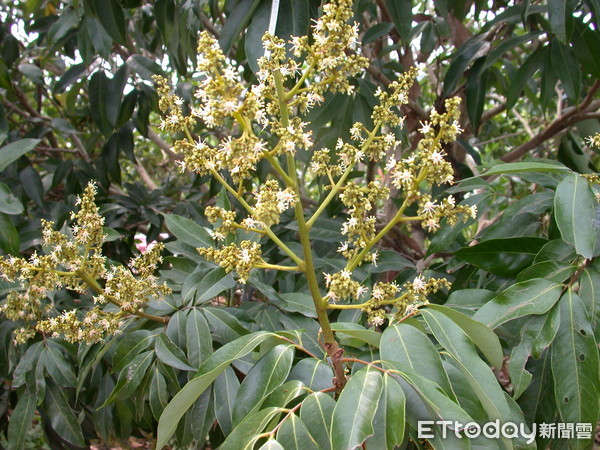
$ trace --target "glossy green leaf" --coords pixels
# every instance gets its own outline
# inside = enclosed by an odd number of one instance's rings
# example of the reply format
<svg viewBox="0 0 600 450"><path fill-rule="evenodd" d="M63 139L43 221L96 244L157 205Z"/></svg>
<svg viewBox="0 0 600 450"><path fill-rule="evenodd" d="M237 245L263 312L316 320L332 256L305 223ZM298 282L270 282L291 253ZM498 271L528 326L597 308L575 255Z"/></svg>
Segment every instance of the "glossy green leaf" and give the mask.
<svg viewBox="0 0 600 450"><path fill-rule="evenodd" d="M573 245L577 253L586 258L592 258L594 253L598 230L594 225L595 213L595 199L587 181L578 174L569 174L557 186L554 203L555 209L555 219L563 240Z"/></svg>
<svg viewBox="0 0 600 450"><path fill-rule="evenodd" d="M303 420L312 436L322 449L327 450L331 449L330 436L330 429L332 421L333 412L335 408L336 403L331 396L321 392L315 392L307 397L303 402L300 411L300 418Z"/></svg>
<svg viewBox="0 0 600 450"><path fill-rule="evenodd" d="M20 255L20 239L19 234L17 230L9 216L3 213L0 213L0 247L6 254Z"/></svg>
<svg viewBox="0 0 600 450"><path fill-rule="evenodd" d="M59 41L67 36L71 30L75 29L79 23L79 18L77 12L72 8L63 8L59 17L50 27L46 37L50 45L55 45L59 43Z"/></svg>
<svg viewBox="0 0 600 450"><path fill-rule="evenodd" d="M186 346L188 359L193 367L199 368L212 352L212 341L209 328L205 318L199 309L191 309L188 314L186 325Z"/></svg>
<svg viewBox="0 0 600 450"><path fill-rule="evenodd" d="M36 65L27 63L24 63L19 65L18 69L25 77L35 84L40 86L44 85L44 81L43 74L42 70Z"/></svg>
<svg viewBox="0 0 600 450"><path fill-rule="evenodd" d="M6 145L0 148L0 171L2 171L10 164L18 159L22 156L36 147L41 140L37 139L25 138L27 139L21 139Z"/></svg>
<svg viewBox="0 0 600 450"><path fill-rule="evenodd" d="M565 242L561 239L555 239L548 242L540 251L536 256L534 260L534 264L546 261L554 261L572 263L577 257L573 247Z"/></svg>
<svg viewBox="0 0 600 450"><path fill-rule="evenodd" d="M269 438L259 449L260 450L285 450L285 449L277 440L273 438Z"/></svg>
<svg viewBox="0 0 600 450"><path fill-rule="evenodd" d="M113 402L118 398L126 398L132 395L141 383L150 365L154 359L154 351L146 351L138 355L128 364L127 364L119 374L118 380L111 394L102 407L104 407Z"/></svg>
<svg viewBox="0 0 600 450"><path fill-rule="evenodd" d="M566 423L594 423L598 420L600 391L598 371L599 364L598 349L594 335L582 301L579 296L569 289L560 300L560 325L555 339L551 347L552 357L551 361L555 395L556 402L562 421ZM578 440L572 442L573 447L581 449L588 448L592 440Z"/></svg>
<svg viewBox="0 0 600 450"><path fill-rule="evenodd" d="M376 414L373 421L374 433L366 442L366 448L388 449L393 450L402 444L404 438L406 398L402 389L397 381L387 374L383 374L383 387Z"/></svg>
<svg viewBox="0 0 600 450"><path fill-rule="evenodd" d="M487 325L491 328L495 328L500 325L510 320L530 314L542 314L548 311L558 300L561 294L562 285L543 279L533 279L515 284L505 290L488 302L474 315L474 319Z"/></svg>
<svg viewBox="0 0 600 450"><path fill-rule="evenodd" d="M280 408L271 407L251 413L242 420L227 437L218 449L223 450L251 450L254 446L255 442L259 439L259 436L276 415L281 414Z"/></svg>
<svg viewBox="0 0 600 450"><path fill-rule="evenodd" d="M454 253L459 258L491 273L507 277L515 276L525 268L530 265L535 256L547 241L545 239L534 237L514 237L516 238L496 239L492 239L484 241L472 246L462 248Z"/></svg>
<svg viewBox="0 0 600 450"><path fill-rule="evenodd" d="M564 0L548 0L548 9L549 19L552 31L556 36L559 39L563 42L567 42L567 30L566 26L567 12L567 2Z"/></svg>
<svg viewBox="0 0 600 450"><path fill-rule="evenodd" d="M532 52L518 69L509 86L506 101L507 108L512 108L516 103L520 97L520 95L526 85L540 68L545 59L548 48L546 47L537 48L533 53Z"/></svg>
<svg viewBox="0 0 600 450"><path fill-rule="evenodd" d="M413 11L412 10L412 0L386 0L385 3L404 44L408 45L408 39L412 26Z"/></svg>
<svg viewBox="0 0 600 450"><path fill-rule="evenodd" d="M443 368L442 361L439 353L428 336L414 327L403 323L399 323L388 327L382 335L380 346L380 358L386 361L394 361L403 365L418 373L420 373L429 378L439 386L449 398L454 398L449 380L447 375Z"/></svg>
<svg viewBox="0 0 600 450"><path fill-rule="evenodd" d="M536 359L540 357L543 350L551 344L555 337L560 321L560 310L556 305L547 314L531 316L521 329L521 339L519 344L513 348L511 354L508 366L510 376L513 387L513 398L516 399L524 392L533 376L524 368L530 356L532 356Z"/></svg>
<svg viewBox="0 0 600 450"><path fill-rule="evenodd" d="M223 309L217 308L207 307L202 309L212 332L212 339L221 343L227 343L236 339L248 333L248 331L239 321L236 317Z"/></svg>
<svg viewBox="0 0 600 450"><path fill-rule="evenodd" d="M21 450L25 448L26 440L30 431L36 408L36 394L28 389L23 392L19 397L18 403L10 415L10 420L7 433L8 445L8 450Z"/></svg>
<svg viewBox="0 0 600 450"><path fill-rule="evenodd" d="M152 378L148 395L148 399L153 416L158 419L168 403L168 387L165 378L156 365L152 372Z"/></svg>
<svg viewBox="0 0 600 450"><path fill-rule="evenodd" d="M85 447L85 440L80 425L74 412L71 408L62 390L51 382L47 384L46 395L47 412L49 416L52 429L65 441L75 446L81 447Z"/></svg>
<svg viewBox="0 0 600 450"><path fill-rule="evenodd" d="M194 272L187 277L183 284L181 293L183 304L190 304L199 305L212 299L220 294L224 291L236 286L237 283L231 274L226 273L224 269L218 267L208 271Z"/></svg>
<svg viewBox="0 0 600 450"><path fill-rule="evenodd" d="M168 229L176 238L194 247L212 247L214 243L208 231L193 221L184 217L173 214L163 214Z"/></svg>
<svg viewBox="0 0 600 450"><path fill-rule="evenodd" d="M445 348L453 359L482 404L491 419L503 422L509 421L511 414L502 389L488 365L484 363L478 355L474 345L462 329L444 315L434 310L423 309L421 313L438 342ZM508 439L502 439L508 448L513 448Z"/></svg>
<svg viewBox="0 0 600 450"><path fill-rule="evenodd" d="M559 283L566 281L572 274L576 270L576 266L561 263L554 261L544 261L534 264L520 272L516 279L519 283L520 282L536 278L542 278Z"/></svg>
<svg viewBox="0 0 600 450"><path fill-rule="evenodd" d="M160 75L165 76L164 72L160 66L154 61L147 57L140 55L135 54L129 57L126 62L129 67L142 78L148 81L152 81L154 75Z"/></svg>
<svg viewBox="0 0 600 450"><path fill-rule="evenodd" d="M263 408L273 406L285 407L297 398L307 394L310 390L300 380L290 379L288 375L288 381L287 381L276 388L267 396L262 405Z"/></svg>
<svg viewBox="0 0 600 450"><path fill-rule="evenodd" d="M234 371L231 367L227 367L216 379L214 384L215 410L215 414L221 428L226 435L232 431L233 427L233 409L235 405L235 400L239 389L240 383Z"/></svg>
<svg viewBox="0 0 600 450"><path fill-rule="evenodd" d="M428 307L437 311L445 315L463 330L471 340L494 367L498 368L502 367L504 354L498 336L487 326L449 307L435 304L430 304Z"/></svg>
<svg viewBox="0 0 600 450"><path fill-rule="evenodd" d="M222 50L227 55L240 34L248 25L260 3L260 0L242 0L237 3L227 18L227 19L221 30L219 40L219 44Z"/></svg>
<svg viewBox="0 0 600 450"><path fill-rule="evenodd" d="M383 385L381 373L372 367L368 366L353 374L340 395L333 413L331 428L331 443L332 449L346 450L358 447L374 432L372 424Z"/></svg>
<svg viewBox="0 0 600 450"><path fill-rule="evenodd" d="M334 376L333 372L330 366L321 360L313 358L304 358L297 363L292 369L288 377L289 380L296 380L300 381L305 385L314 391L319 391L331 387Z"/></svg>
<svg viewBox="0 0 600 450"><path fill-rule="evenodd" d="M62 387L69 388L74 386L78 383L71 365L65 358L58 348L53 345L48 345L42 353L41 357L44 361L45 367L49 374L58 385Z"/></svg>
<svg viewBox="0 0 600 450"><path fill-rule="evenodd" d="M579 282L580 282L580 288L578 293L582 300L585 306L589 316L592 328L596 336L600 336L600 273L595 268L587 267L581 274Z"/></svg>
<svg viewBox="0 0 600 450"><path fill-rule="evenodd" d="M23 206L21 202L13 195L9 187L5 183L0 183L0 213L3 213L11 215L23 213Z"/></svg>
<svg viewBox="0 0 600 450"><path fill-rule="evenodd" d="M317 315L312 296L302 293L283 293L279 295L281 299L283 299L285 303L285 310L291 312L297 312L302 314L307 317L317 318Z"/></svg>
<svg viewBox="0 0 600 450"><path fill-rule="evenodd" d="M488 42L483 41L478 38L472 38L464 43L455 54L444 79L444 85L443 96L451 96L457 86L459 81L465 73L467 68L474 58L480 56L481 51L490 45Z"/></svg>
<svg viewBox="0 0 600 450"><path fill-rule="evenodd" d="M161 333L157 338L155 348L157 358L165 364L180 370L191 371L196 371L198 368L191 367L188 362L182 349L176 346L166 335Z"/></svg>
<svg viewBox="0 0 600 450"><path fill-rule="evenodd" d="M565 92L572 101L577 102L581 92L581 70L572 49L568 46L558 41L553 41L550 46L550 51L551 59L554 69L557 73L558 77Z"/></svg>
<svg viewBox="0 0 600 450"><path fill-rule="evenodd" d="M381 334L373 330L368 330L358 324L347 322L337 322L331 325L332 330L337 333L340 338L342 338L346 335L377 348L380 344Z"/></svg>
<svg viewBox="0 0 600 450"><path fill-rule="evenodd" d="M271 9L276 3L267 1L263 1L257 7L253 15L246 31L246 38L244 41L245 50L249 65L254 72L257 73L259 68L257 60L264 55L264 49L262 41L262 37L269 28L269 24L271 15Z"/></svg>
<svg viewBox="0 0 600 450"><path fill-rule="evenodd" d="M256 332L239 338L225 345L212 354L201 367L195 377L186 384L171 401L164 410L159 421L157 435L157 448L162 448L168 441L173 434L181 418L193 403L202 393L234 360L244 357L265 340L274 334L263 332Z"/></svg>
<svg viewBox="0 0 600 450"><path fill-rule="evenodd" d="M282 424L277 433L277 439L286 450L299 450L312 449L317 450L321 448L310 433L303 421L295 414L291 414Z"/></svg>
<svg viewBox="0 0 600 450"><path fill-rule="evenodd" d="M119 340L112 359L112 366L114 371L119 372L133 358L153 344L153 343L157 335L148 330L137 330L124 334Z"/></svg>
<svg viewBox="0 0 600 450"><path fill-rule="evenodd" d="M113 129L108 118L106 106L107 98L110 91L110 81L103 70L100 69L93 74L90 79L88 85L88 92L91 110L91 114L94 121L104 135L108 136L112 134Z"/></svg>
<svg viewBox="0 0 600 450"><path fill-rule="evenodd" d="M99 20L102 25L109 35L118 43L122 45L126 45L126 37L125 20L123 10L118 0L90 0L92 1Z"/></svg>
<svg viewBox="0 0 600 450"><path fill-rule="evenodd" d="M590 29L589 24L584 23L580 18L573 19L576 39L573 39L571 43L575 52L576 56L584 70L590 73L596 78L600 77L600 61L597 57L597 50L600 46L600 36L598 36L597 30Z"/></svg>
<svg viewBox="0 0 600 450"><path fill-rule="evenodd" d="M271 392L285 381L290 371L294 355L294 347L287 345L278 345L272 349L257 362L252 368L242 382L238 391L233 412L233 422L235 426L238 423L252 411L260 407L263 401Z"/></svg>
<svg viewBox="0 0 600 450"><path fill-rule="evenodd" d="M530 162L519 162L499 164L491 168L484 173L483 176L493 175L508 174L526 172L543 172L556 173L567 172L570 170L565 166L550 162L537 162L534 161Z"/></svg>

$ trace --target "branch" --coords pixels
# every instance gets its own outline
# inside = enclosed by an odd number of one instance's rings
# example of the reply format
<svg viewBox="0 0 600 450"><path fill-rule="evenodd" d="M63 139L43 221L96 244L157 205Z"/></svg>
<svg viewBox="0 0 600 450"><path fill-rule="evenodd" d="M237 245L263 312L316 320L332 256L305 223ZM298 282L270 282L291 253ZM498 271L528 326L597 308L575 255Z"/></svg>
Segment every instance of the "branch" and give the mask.
<svg viewBox="0 0 600 450"><path fill-rule="evenodd" d="M171 162L183 159L181 155L175 154L167 143L151 129L148 129L148 138L158 146L168 157Z"/></svg>

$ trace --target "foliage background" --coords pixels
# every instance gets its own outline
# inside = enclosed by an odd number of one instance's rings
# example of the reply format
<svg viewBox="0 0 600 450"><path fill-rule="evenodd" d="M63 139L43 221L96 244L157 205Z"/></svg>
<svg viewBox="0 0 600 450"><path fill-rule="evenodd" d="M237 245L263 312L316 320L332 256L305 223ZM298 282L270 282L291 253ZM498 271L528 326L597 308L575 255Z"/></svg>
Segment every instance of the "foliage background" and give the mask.
<svg viewBox="0 0 600 450"><path fill-rule="evenodd" d="M99 200L109 236L103 251L114 261L125 263L137 253L136 240L165 240L169 253L162 275L176 293L163 304L151 304L152 312L172 317L166 328L133 319L124 333L102 344L74 346L58 339L39 339L27 345L12 346L10 333L19 325L3 319L0 325L1 426L10 446L21 447L35 410L40 412L47 440L55 446L83 446L91 439L109 440L136 435L154 436L162 410L212 351L250 332L304 329L304 346L321 356L313 310L300 294L305 288L303 279L269 273L256 274L245 289L193 250L210 240L202 210L209 204L228 205L219 185L207 177L178 173L168 136L156 130L159 118L152 74L167 75L186 102L192 101L197 33L203 29L215 35L228 56L242 67L245 79L252 83L272 5L269 0L199 1L78 0L4 2L0 9L0 52L0 246L6 255L28 255L41 244L40 219L53 220L59 228L68 222L76 197L90 180L97 180L101 189ZM423 271L432 276L451 276L454 287L431 301L471 316L494 329L501 340L505 362L497 374L512 381L501 385L527 422L596 421L598 416L597 303L600 280L597 237L600 213L593 194L576 174L598 173L599 156L583 139L598 132L600 73L598 19L600 5L597 1L499 2L452 0L429 2L371 0L354 2L363 53L371 60L367 73L354 80L355 96L331 95L308 115L317 147L330 146L358 120L369 123L376 86L385 86L410 66L423 64L427 74L411 92L399 154L416 144L421 121L448 96L463 96L462 137L447 150L460 183L445 190L479 207L477 220L430 235L421 230L395 229L385 241L380 264L363 278L406 281ZM358 314L342 313L335 319L351 331L339 333L349 353L366 360L377 359L376 351L399 364L419 353L438 355L423 369L440 386L451 385L457 403L474 417L489 417L479 398L468 394L453 362L468 353L477 360L463 363L473 374L482 375L481 357L464 348L454 355L424 315L436 346L429 354L417 345L405 356L386 350L385 341L394 332L422 340L426 333L390 327L376 343ZM233 428L223 416L222 384L250 371L255 361L247 357L236 362L199 398L176 431L179 446L196 441L218 444ZM306 34L319 12L319 1L282 0L275 33L281 37ZM335 246L339 240L341 204L332 204L313 234L324 268L336 267ZM312 369L328 380L327 364L296 354L290 360L291 380L301 380ZM407 411L420 400L430 407L444 401L428 390L407 399ZM532 161L534 157L554 161L556 171L535 164L504 167L498 162ZM283 241L295 239L291 218L275 230ZM372 163L355 175L370 180L383 169ZM382 224L393 214L392 205L384 205L377 216ZM54 300L66 307L76 301L66 292ZM221 131L198 127L198 136L220 136ZM3 282L4 294L16 287ZM493 167L485 178L472 178ZM566 216L572 205L577 214Z"/></svg>

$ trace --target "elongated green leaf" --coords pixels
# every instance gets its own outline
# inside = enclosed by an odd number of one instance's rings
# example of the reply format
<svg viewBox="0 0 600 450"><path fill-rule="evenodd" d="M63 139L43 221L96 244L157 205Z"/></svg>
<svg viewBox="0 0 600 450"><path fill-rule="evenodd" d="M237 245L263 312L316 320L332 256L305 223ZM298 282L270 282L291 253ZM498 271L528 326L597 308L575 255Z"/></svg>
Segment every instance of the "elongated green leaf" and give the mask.
<svg viewBox="0 0 600 450"><path fill-rule="evenodd" d="M541 47L531 53L520 67L511 81L511 83L508 89L506 104L508 108L512 108L516 103L521 93L526 85L541 66L546 57L548 47Z"/></svg>
<svg viewBox="0 0 600 450"><path fill-rule="evenodd" d="M560 301L560 327L551 348L552 354L551 360L556 403L563 423L594 423L598 420L600 391L598 371L599 361L597 344L582 301L579 296L569 289ZM579 440L570 443L576 448L588 448L592 440Z"/></svg>
<svg viewBox="0 0 600 450"><path fill-rule="evenodd" d="M346 335L377 348L380 344L381 334L373 330L368 330L358 324L347 322L337 322L332 325L332 330L338 333L340 337Z"/></svg>
<svg viewBox="0 0 600 450"><path fill-rule="evenodd" d="M496 239L491 239L469 247L462 248L455 252L456 256L478 267L486 270L494 274L509 277L514 276L530 265L535 256L547 241L544 239L533 237L514 237L516 238Z"/></svg>
<svg viewBox="0 0 600 450"><path fill-rule="evenodd" d="M142 381L145 375L147 370L154 359L154 351L147 351L138 355L127 365L123 369L119 374L118 380L111 394L102 407L106 406L114 401L119 397L126 398L132 395L136 390Z"/></svg>
<svg viewBox="0 0 600 450"><path fill-rule="evenodd" d="M212 247L214 244L213 240L208 232L202 227L191 220L184 217L172 214L163 214L168 228L176 238L194 247Z"/></svg>
<svg viewBox="0 0 600 450"><path fill-rule="evenodd" d="M168 403L168 390L165 378L159 369L157 365L154 366L149 392L149 402L152 413L155 418L158 419L162 413L162 412Z"/></svg>
<svg viewBox="0 0 600 450"><path fill-rule="evenodd" d="M246 416L243 421L236 426L233 431L219 447L220 450L251 450L254 446L255 442L259 439L259 436L276 415L281 414L281 409L273 407L257 411Z"/></svg>
<svg viewBox="0 0 600 450"><path fill-rule="evenodd" d="M292 413L283 423L277 433L277 439L283 446L287 450L298 450L313 449L317 450L321 448L310 433L303 421L299 417Z"/></svg>
<svg viewBox="0 0 600 450"><path fill-rule="evenodd" d="M550 22L551 28L556 37L563 42L567 41L566 21L567 11L567 2L564 0L548 0L548 11Z"/></svg>
<svg viewBox="0 0 600 450"><path fill-rule="evenodd" d="M346 385L339 398L333 413L331 429L331 449L349 450L360 446L373 432L373 421L383 386L381 374L377 370L367 366L354 374Z"/></svg>
<svg viewBox="0 0 600 450"><path fill-rule="evenodd" d="M577 268L576 266L562 263L550 260L551 261L544 261L534 264L520 272L516 278L518 282L536 278L542 278L559 283L561 283L568 279Z"/></svg>
<svg viewBox="0 0 600 450"><path fill-rule="evenodd" d="M548 314L542 315L531 316L521 330L521 341L512 351L508 366L510 376L513 387L513 398L516 399L524 392L533 376L524 368L530 356L532 356L536 359L540 357L542 352L553 340L558 329L560 319L559 308L556 306L552 308Z"/></svg>
<svg viewBox="0 0 600 450"><path fill-rule="evenodd" d="M381 336L380 353L381 359L388 361L395 361L427 377L440 386L447 396L453 399L454 397L448 377L443 367L440 355L431 341L428 336L414 327L403 323L388 327Z"/></svg>
<svg viewBox="0 0 600 450"><path fill-rule="evenodd" d="M484 176L516 173L525 172L543 172L556 173L567 172L570 170L565 166L550 162L515 162L513 163L500 164L491 168L483 174Z"/></svg>
<svg viewBox="0 0 600 450"><path fill-rule="evenodd" d="M450 96L455 89L460 79L464 74L467 68L474 58L480 56L480 51L486 47L489 47L490 44L477 38L472 38L464 43L454 55L454 57L446 74L444 81L444 87L443 96Z"/></svg>
<svg viewBox="0 0 600 450"><path fill-rule="evenodd" d="M176 346L166 335L161 333L156 340L155 349L157 358L165 364L180 370L191 371L196 371L197 369L189 365L184 353L183 350Z"/></svg>
<svg viewBox="0 0 600 450"><path fill-rule="evenodd" d="M225 54L228 54L231 48L241 32L245 29L252 18L256 8L260 5L260 0L241 0L233 9L222 28L220 33L219 42L221 48Z"/></svg>
<svg viewBox="0 0 600 450"><path fill-rule="evenodd" d="M474 319L487 325L491 328L495 328L500 325L510 320L530 314L542 314L548 311L556 302L561 295L562 285L543 279L533 279L513 285L499 294L486 304L474 315Z"/></svg>
<svg viewBox="0 0 600 450"><path fill-rule="evenodd" d="M332 421L333 412L337 403L330 396L321 392L315 392L307 397L303 402L301 407L300 414L301 419L303 420L312 436L322 449L327 450L331 449L330 436L330 429Z"/></svg>
<svg viewBox="0 0 600 450"><path fill-rule="evenodd" d="M598 231L594 226L595 212L595 203L594 196L586 180L578 174L569 174L557 186L554 203L555 209L555 219L564 241L574 245L576 252L587 259L593 257Z"/></svg>
<svg viewBox="0 0 600 450"><path fill-rule="evenodd" d="M25 139L21 139L6 145L0 148L0 171L4 170L8 165L15 161L28 152L35 148L40 141L40 139L33 139L27 138Z"/></svg>
<svg viewBox="0 0 600 450"><path fill-rule="evenodd" d="M388 449L393 450L402 444L404 437L406 398L402 389L397 381L387 374L383 374L383 388L373 423L374 433L366 442L367 448Z"/></svg>
<svg viewBox="0 0 600 450"><path fill-rule="evenodd" d="M126 34L125 27L125 22L123 10L118 0L91 0L94 4L95 10L102 25L110 36L118 43L122 45L126 45L125 38Z"/></svg>
<svg viewBox="0 0 600 450"><path fill-rule="evenodd" d="M591 29L588 24L579 18L574 19L575 36L578 38L572 40L572 45L578 60L585 71L590 73L596 77L600 77L600 62L597 57L597 50L600 45L600 37L595 29Z"/></svg>
<svg viewBox="0 0 600 450"><path fill-rule="evenodd" d="M269 28L269 24L271 15L271 9L275 2L263 1L259 5L253 15L246 31L246 38L244 42L246 54L250 68L256 73L259 69L257 60L264 55L264 48L262 42L262 37Z"/></svg>
<svg viewBox="0 0 600 450"><path fill-rule="evenodd" d="M331 387L334 375L330 366L321 360L313 358L304 358L297 363L290 372L288 379L301 381L305 385L314 391L319 391Z"/></svg>
<svg viewBox="0 0 600 450"><path fill-rule="evenodd" d="M233 430L233 410L240 383L234 371L231 367L227 367L224 372L217 377L214 384L215 408L215 415L224 434L227 435Z"/></svg>
<svg viewBox="0 0 600 450"><path fill-rule="evenodd" d="M195 377L186 384L171 401L167 406L160 417L157 434L157 448L162 448L174 433L178 423L181 418L193 403L216 378L235 360L243 357L252 351L266 339L276 335L266 332L258 332L247 335L228 343L212 354L199 370Z"/></svg>
<svg viewBox="0 0 600 450"><path fill-rule="evenodd" d="M285 449L277 440L273 438L269 438L259 449L260 450L285 450Z"/></svg>
<svg viewBox="0 0 600 450"><path fill-rule="evenodd" d="M55 432L63 439L69 443L76 446L81 447L85 447L85 441L81 429L74 412L68 403L62 390L50 381L47 385L46 394L47 412L50 418L50 423Z"/></svg>
<svg viewBox="0 0 600 450"><path fill-rule="evenodd" d="M20 450L25 447L27 435L31 427L36 408L36 393L26 389L19 398L17 405L10 415L10 420L7 434L9 450Z"/></svg>
<svg viewBox="0 0 600 450"><path fill-rule="evenodd" d="M448 317L466 333L493 366L497 368L501 368L503 361L503 351L498 336L487 326L449 307L440 305L430 304L429 307L438 311Z"/></svg>
<svg viewBox="0 0 600 450"><path fill-rule="evenodd" d="M577 102L579 98L581 90L581 70L572 49L568 46L558 41L551 42L550 50L551 60L554 68L568 97L573 101Z"/></svg>
<svg viewBox="0 0 600 450"><path fill-rule="evenodd" d="M386 0L386 5L398 32L400 35L404 44L408 44L408 39L412 26L412 20L413 16L412 7L412 0Z"/></svg>
<svg viewBox="0 0 600 450"><path fill-rule="evenodd" d="M192 366L199 368L212 352L212 341L208 324L203 314L197 309L190 309L186 323L186 345L188 358Z"/></svg>
<svg viewBox="0 0 600 450"><path fill-rule="evenodd" d="M203 312L211 328L213 341L214 340L221 343L227 343L234 340L243 335L247 334L248 330L240 323L238 319L225 310L218 308L211 308L207 307L202 309Z"/></svg>
<svg viewBox="0 0 600 450"><path fill-rule="evenodd" d="M272 349L255 364L241 384L237 395L233 412L233 421L234 425L238 423L253 410L260 407L263 401L274 389L282 384L286 380L291 368L294 355L293 347L288 345L278 345Z"/></svg>
<svg viewBox="0 0 600 450"><path fill-rule="evenodd" d="M206 273L192 273L184 283L182 290L182 297L185 304L193 302L196 306L212 299L220 294L224 291L234 287L238 284L234 279L231 273L226 273L224 269L218 267Z"/></svg>
<svg viewBox="0 0 600 450"><path fill-rule="evenodd" d="M119 371L134 357L149 347L154 341L157 335L148 330L135 330L122 336L118 343L112 359L113 371Z"/></svg>
<svg viewBox="0 0 600 450"><path fill-rule="evenodd" d="M9 187L5 183L0 183L0 213L10 214L8 215L20 214L23 210L23 206L21 202L13 195Z"/></svg>
<svg viewBox="0 0 600 450"><path fill-rule="evenodd" d="M437 340L449 353L455 361L482 404L491 419L503 422L510 421L510 410L498 381L492 371L479 357L473 344L462 330L447 317L435 310L422 310L421 313ZM502 439L509 449L512 445L508 439Z"/></svg>
<svg viewBox="0 0 600 450"><path fill-rule="evenodd" d="M44 361L46 369L55 382L62 387L74 387L77 383L76 378L71 366L57 348L51 345L44 349L41 356Z"/></svg>
<svg viewBox="0 0 600 450"><path fill-rule="evenodd" d="M592 328L596 336L600 336L600 274L595 268L586 268L581 274L579 295L583 301L589 315Z"/></svg>
<svg viewBox="0 0 600 450"><path fill-rule="evenodd" d="M144 56L135 54L128 58L126 62L130 68L142 78L148 81L152 81L153 75L160 75L165 76L164 72L160 66L154 61Z"/></svg>
<svg viewBox="0 0 600 450"><path fill-rule="evenodd" d="M308 317L316 318L317 315L312 296L302 293L284 293L279 295L285 302L285 309L290 312L298 312Z"/></svg>
<svg viewBox="0 0 600 450"><path fill-rule="evenodd" d="M92 118L103 134L107 137L112 133L113 129L108 118L106 102L110 87L110 81L103 70L100 69L93 74L90 79L88 85L88 92L91 110Z"/></svg>

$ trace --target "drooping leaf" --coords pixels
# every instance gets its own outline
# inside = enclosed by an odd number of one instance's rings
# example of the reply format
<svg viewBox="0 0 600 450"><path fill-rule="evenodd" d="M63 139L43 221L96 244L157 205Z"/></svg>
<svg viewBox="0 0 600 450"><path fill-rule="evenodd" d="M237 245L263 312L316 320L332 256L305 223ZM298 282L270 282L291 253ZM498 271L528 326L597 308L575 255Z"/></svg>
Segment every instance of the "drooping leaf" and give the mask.
<svg viewBox="0 0 600 450"><path fill-rule="evenodd" d="M505 290L488 302L474 315L474 319L487 325L492 329L510 320L530 314L542 314L548 311L556 302L560 296L562 285L543 279L533 279L515 284Z"/></svg>
<svg viewBox="0 0 600 450"><path fill-rule="evenodd" d="M568 423L596 423L599 412L599 405L597 400L600 396L600 391L598 371L599 360L597 343L582 301L570 288L560 300L560 325L555 339L551 347L552 357L551 361L556 404L563 422ZM572 442L573 447L582 449L587 448L592 440L582 440Z"/></svg>
<svg viewBox="0 0 600 450"><path fill-rule="evenodd" d="M25 449L26 439L31 427L36 408L36 393L27 389L21 395L15 408L10 415L10 421L8 425L8 430L7 434L9 450L20 450Z"/></svg>
<svg viewBox="0 0 600 450"><path fill-rule="evenodd" d="M569 172L568 168L562 165L550 161L542 162L529 161L527 162L520 162L506 163L495 165L484 173L483 176L528 172L543 172L554 173Z"/></svg>
<svg viewBox="0 0 600 450"><path fill-rule="evenodd" d="M265 428L272 421L274 417L281 413L280 408L272 407L257 411L248 415L236 426L232 432L221 445L218 449L225 450L251 450Z"/></svg>
<svg viewBox="0 0 600 450"><path fill-rule="evenodd" d="M312 436L303 421L295 414L291 414L282 424L277 433L277 439L285 449L296 450L312 449L317 450L321 448Z"/></svg>
<svg viewBox="0 0 600 450"><path fill-rule="evenodd" d="M176 238L194 247L212 247L214 244L213 240L208 232L202 227L191 220L184 217L173 214L163 214L167 227Z"/></svg>
<svg viewBox="0 0 600 450"><path fill-rule="evenodd" d="M197 309L190 309L186 323L186 346L188 359L193 367L199 368L212 352L212 341L208 324L203 314Z"/></svg>
<svg viewBox="0 0 600 450"><path fill-rule="evenodd" d="M340 395L333 413L331 428L331 447L335 450L343 450L354 449L362 444L373 432L373 422L378 402L383 386L381 373L372 367L368 366L353 374Z"/></svg>
<svg viewBox="0 0 600 450"><path fill-rule="evenodd" d="M125 24L125 20L123 10L118 0L91 0L93 3L100 22L109 35L118 43L122 45L126 45L125 39L126 35Z"/></svg>
<svg viewBox="0 0 600 450"><path fill-rule="evenodd" d="M178 347L170 340L166 334L162 333L158 335L156 342L155 349L157 358L165 364L180 370L189 371L196 371L198 368L191 367L188 362L182 349Z"/></svg>
<svg viewBox="0 0 600 450"><path fill-rule="evenodd" d="M37 139L25 138L11 143L4 146L0 149L0 171L2 171L10 164L18 159L22 156L36 147L41 140Z"/></svg>
<svg viewBox="0 0 600 450"><path fill-rule="evenodd" d="M62 390L57 386L49 381L46 391L46 396L47 412L50 417L50 423L53 430L63 439L67 442L75 446L81 447L85 447L85 440L80 425L74 412L71 408Z"/></svg>
<svg viewBox="0 0 600 450"><path fill-rule="evenodd" d="M113 402L118 398L126 398L132 395L141 383L145 375L147 370L154 359L154 351L146 351L138 355L128 364L123 369L119 374L118 380L114 388L109 397L103 405L104 407Z"/></svg>
<svg viewBox="0 0 600 450"><path fill-rule="evenodd" d="M315 392L307 397L303 402L300 411L300 417L303 420L312 436L322 449L327 450L331 448L330 430L333 413L336 403L331 396L321 392Z"/></svg>
<svg viewBox="0 0 600 450"><path fill-rule="evenodd" d="M285 310L292 312L298 312L302 314L307 317L317 318L317 315L312 296L302 293L283 293L278 296L285 301Z"/></svg>
<svg viewBox="0 0 600 450"><path fill-rule="evenodd" d="M209 271L195 272L189 275L182 287L182 299L185 304L190 304L199 305L208 301L219 295L224 291L228 290L238 285L231 273L227 273L220 266Z"/></svg>
<svg viewBox="0 0 600 450"><path fill-rule="evenodd" d="M411 0L386 0L385 3L391 16L404 44L408 44L407 38L408 39L412 26L413 11L412 10L413 5Z"/></svg>
<svg viewBox="0 0 600 450"><path fill-rule="evenodd" d="M596 336L600 336L599 329L600 331L600 273L594 268L587 267L581 274L579 282L580 282L580 288L578 293L582 300L585 306L589 316L592 328Z"/></svg>
<svg viewBox="0 0 600 450"><path fill-rule="evenodd" d="M586 258L592 258L594 253L598 230L594 225L595 215L595 204L594 195L585 179L578 174L569 174L557 186L554 203L555 209L555 219L564 241L574 245L576 252Z"/></svg>
<svg viewBox="0 0 600 450"><path fill-rule="evenodd" d="M577 102L579 98L581 90L581 70L577 61L573 50L568 46L558 41L553 41L550 46L550 50L551 60L567 96L573 101Z"/></svg>
<svg viewBox="0 0 600 450"><path fill-rule="evenodd" d="M12 193L9 187L5 183L0 183L0 213L10 214L8 215L20 214L24 209L22 204Z"/></svg>
<svg viewBox="0 0 600 450"><path fill-rule="evenodd" d="M366 442L367 448L389 449L393 450L402 444L404 437L406 398L402 389L397 381L393 379L389 374L383 374L383 387L376 414L373 421L374 433Z"/></svg>

